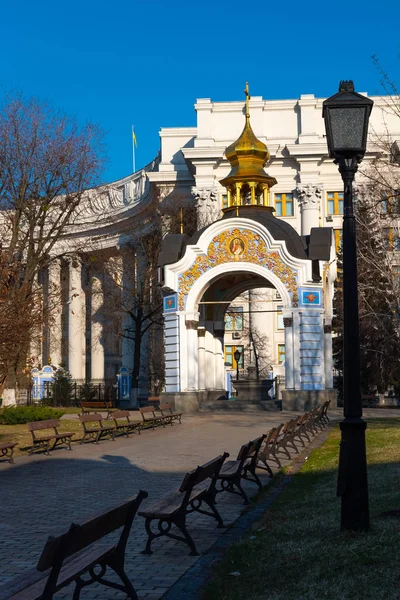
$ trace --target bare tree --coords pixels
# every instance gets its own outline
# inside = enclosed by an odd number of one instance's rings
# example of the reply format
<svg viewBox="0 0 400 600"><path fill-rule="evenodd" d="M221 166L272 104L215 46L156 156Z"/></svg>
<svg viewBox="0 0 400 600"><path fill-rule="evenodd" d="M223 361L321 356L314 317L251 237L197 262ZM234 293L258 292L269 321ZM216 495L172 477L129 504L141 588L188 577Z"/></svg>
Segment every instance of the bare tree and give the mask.
<svg viewBox="0 0 400 600"><path fill-rule="evenodd" d="M40 328L42 311L40 295L34 287L39 271L48 266L52 256L58 252L57 246L69 226L73 223L85 191L96 183L104 164L104 156L101 131L94 125L79 126L75 119L64 115L35 99L26 99L19 95L6 97L0 109L0 232L2 240L0 274L0 330L7 333L6 339L12 340L12 344L2 343L0 347L0 392L3 388L12 371L17 380L26 363L30 339L35 329Z"/></svg>

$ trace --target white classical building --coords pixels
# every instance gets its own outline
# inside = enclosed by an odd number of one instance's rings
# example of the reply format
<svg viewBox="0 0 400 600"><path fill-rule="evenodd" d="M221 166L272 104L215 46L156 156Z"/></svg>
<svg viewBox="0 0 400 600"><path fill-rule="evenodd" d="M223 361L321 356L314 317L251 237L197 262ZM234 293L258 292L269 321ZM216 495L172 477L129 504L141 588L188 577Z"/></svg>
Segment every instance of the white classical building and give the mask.
<svg viewBox="0 0 400 600"><path fill-rule="evenodd" d="M84 206L59 245L48 271L40 276L45 295L52 291L49 326L33 341L32 352L35 363L65 365L75 380L115 383L122 366L130 373L135 359L133 317L115 301L116 294L126 307L141 288L148 298L161 290L164 297L164 350L159 329L143 332L141 365L136 395L147 397L150 388L169 394L182 409L197 410L202 403L220 396L226 389L226 370L235 370L234 353L239 346L241 354L250 353L245 363L255 360L247 343L248 335L239 313L252 314L253 326L267 338L269 362L274 373L285 376L286 399L302 396L302 406L307 404L310 393L332 389L331 329L333 288L336 275L335 249L340 245L343 207L342 181L336 165L328 157L322 113L322 99L306 94L297 99L270 101L257 96L245 101L215 102L206 97L196 101L197 127L161 128L161 153L150 165L130 176L88 193ZM394 148L398 151L399 120L386 109L385 100L376 96L370 122L371 137L390 133ZM238 156L243 150L248 164L256 155L269 175L234 179ZM157 280L154 261L142 239L152 238L156 219L160 218L163 237L151 251L162 250ZM239 147L249 121L257 142ZM165 381L152 363L163 352L165 359ZM186 217L195 212L198 224L186 235ZM371 140L363 165L375 157L376 147ZM232 302L236 308L231 316L225 314ZM122 331L133 331L132 336L121 337ZM134 402L126 396L125 405ZM176 208L164 212L164 206Z"/></svg>

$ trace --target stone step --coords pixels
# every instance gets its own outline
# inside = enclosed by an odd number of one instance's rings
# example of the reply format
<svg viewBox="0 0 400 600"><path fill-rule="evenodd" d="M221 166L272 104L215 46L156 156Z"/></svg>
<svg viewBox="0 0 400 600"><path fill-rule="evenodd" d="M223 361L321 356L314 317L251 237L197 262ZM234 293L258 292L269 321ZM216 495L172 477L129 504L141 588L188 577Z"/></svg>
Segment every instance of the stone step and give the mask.
<svg viewBox="0 0 400 600"><path fill-rule="evenodd" d="M265 411L278 412L280 411L279 404L274 401L258 402L252 402L252 403L236 400L217 400L212 402L205 402L200 405L200 412L225 412L229 411L246 412L256 412Z"/></svg>

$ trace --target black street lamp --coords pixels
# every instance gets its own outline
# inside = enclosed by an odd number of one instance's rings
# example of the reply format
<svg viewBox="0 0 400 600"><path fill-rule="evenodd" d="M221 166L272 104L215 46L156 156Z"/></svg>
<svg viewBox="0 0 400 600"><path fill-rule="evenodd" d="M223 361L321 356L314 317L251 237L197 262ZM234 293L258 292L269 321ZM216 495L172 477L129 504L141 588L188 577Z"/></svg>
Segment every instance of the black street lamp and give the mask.
<svg viewBox="0 0 400 600"><path fill-rule="evenodd" d="M239 380L239 362L241 357L241 353L240 351L236 349L234 353L234 358L236 362L236 379Z"/></svg>
<svg viewBox="0 0 400 600"><path fill-rule="evenodd" d="M365 436L366 423L362 418L362 407L360 377L360 350L357 275L356 228L353 206L353 182L359 164L363 158L366 150L369 117L373 106L373 101L355 92L353 81L341 81L338 93L324 101L323 108L329 155L338 166L344 185L343 252L343 299L344 321L343 339L344 343L343 372L344 420L340 422L341 436L337 490L337 495L341 497L341 530L366 531L369 527L368 487Z"/></svg>

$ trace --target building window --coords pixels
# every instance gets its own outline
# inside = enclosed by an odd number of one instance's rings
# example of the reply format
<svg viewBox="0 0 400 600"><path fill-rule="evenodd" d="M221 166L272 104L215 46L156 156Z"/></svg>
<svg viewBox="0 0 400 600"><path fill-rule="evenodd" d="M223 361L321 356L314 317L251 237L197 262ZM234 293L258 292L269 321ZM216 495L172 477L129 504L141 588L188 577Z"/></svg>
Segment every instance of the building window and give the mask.
<svg viewBox="0 0 400 600"><path fill-rule="evenodd" d="M380 202L381 210L381 215L394 214L400 214L400 191L398 191L394 194L383 194Z"/></svg>
<svg viewBox="0 0 400 600"><path fill-rule="evenodd" d="M285 360L285 344L278 344L278 364L284 364Z"/></svg>
<svg viewBox="0 0 400 600"><path fill-rule="evenodd" d="M385 228L381 231L383 231L383 236L384 246L386 250L396 252L400 251L400 232L398 228Z"/></svg>
<svg viewBox="0 0 400 600"><path fill-rule="evenodd" d="M327 215L343 215L343 200L344 196L343 192L327 192Z"/></svg>
<svg viewBox="0 0 400 600"><path fill-rule="evenodd" d="M283 216L294 216L293 203L293 193L282 193L280 194L275 194L275 206L276 216L280 217Z"/></svg>
<svg viewBox="0 0 400 600"><path fill-rule="evenodd" d="M231 307L227 309L225 316L225 331L243 331L243 307L239 306L234 306L236 307Z"/></svg>
<svg viewBox="0 0 400 600"><path fill-rule="evenodd" d="M231 345L226 345L224 349L225 351L225 366L237 369L236 368L236 362L234 358L234 354L237 349L240 353L239 368L244 368L244 346L242 345L237 346Z"/></svg>
<svg viewBox="0 0 400 600"><path fill-rule="evenodd" d="M222 207L224 208L228 208L228 196L227 194L223 194L222 197Z"/></svg>
<svg viewBox="0 0 400 600"><path fill-rule="evenodd" d="M334 229L335 247L337 252L342 249L342 241L343 233L342 229Z"/></svg>
<svg viewBox="0 0 400 600"><path fill-rule="evenodd" d="M282 313L283 306L277 306L278 313L277 316L277 329L279 330L283 330L284 328L283 314Z"/></svg>

